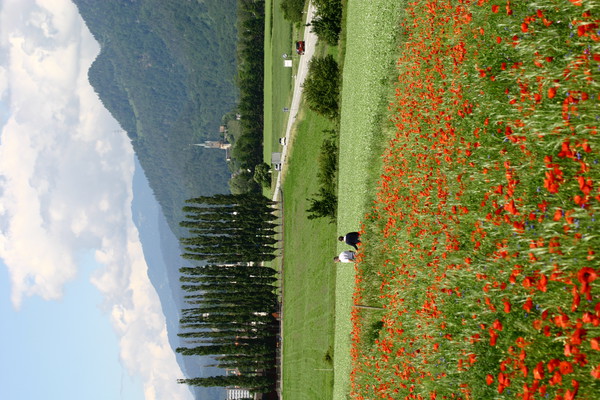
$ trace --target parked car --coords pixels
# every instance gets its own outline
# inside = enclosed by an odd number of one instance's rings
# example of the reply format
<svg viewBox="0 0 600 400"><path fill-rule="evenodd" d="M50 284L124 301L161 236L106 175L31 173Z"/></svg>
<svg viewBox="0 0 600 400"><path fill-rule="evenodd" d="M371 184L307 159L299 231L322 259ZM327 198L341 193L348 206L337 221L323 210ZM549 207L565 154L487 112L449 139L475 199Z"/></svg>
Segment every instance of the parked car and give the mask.
<svg viewBox="0 0 600 400"><path fill-rule="evenodd" d="M305 41L297 41L296 44L296 50L297 54L302 55L305 53Z"/></svg>

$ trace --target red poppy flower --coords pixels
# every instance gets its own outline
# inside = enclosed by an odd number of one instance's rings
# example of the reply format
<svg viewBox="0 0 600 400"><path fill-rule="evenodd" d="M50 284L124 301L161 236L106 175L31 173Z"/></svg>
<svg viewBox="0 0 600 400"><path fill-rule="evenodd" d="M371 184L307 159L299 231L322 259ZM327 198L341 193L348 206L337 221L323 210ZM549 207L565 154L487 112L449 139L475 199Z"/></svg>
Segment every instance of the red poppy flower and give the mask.
<svg viewBox="0 0 600 400"><path fill-rule="evenodd" d="M595 270L589 267L585 267L580 269L577 275L577 280L578 278L579 282L583 284L586 283L588 284L592 282L597 278L597 274Z"/></svg>
<svg viewBox="0 0 600 400"><path fill-rule="evenodd" d="M529 297L523 305L522 307L525 311L530 312L533 306L533 303L531 298Z"/></svg>
<svg viewBox="0 0 600 400"><path fill-rule="evenodd" d="M586 335L587 331L585 329L581 328L577 328L572 334L570 339L570 343L574 345L578 345L582 343L582 338Z"/></svg>
<svg viewBox="0 0 600 400"><path fill-rule="evenodd" d="M579 383L575 380L573 380L571 381L573 388L566 391L564 399L567 400L574 400L577 394L579 387Z"/></svg>
<svg viewBox="0 0 600 400"><path fill-rule="evenodd" d="M508 299L504 299L503 301L504 307L504 312L506 313L510 313L511 309L511 304L509 300Z"/></svg>
<svg viewBox="0 0 600 400"><path fill-rule="evenodd" d="M569 318L568 316L564 314L562 314L555 316L553 319L556 325L562 328L567 328L569 325Z"/></svg>
<svg viewBox="0 0 600 400"><path fill-rule="evenodd" d="M490 329L489 331L490 337L490 346L495 346L497 341L498 335L498 334L494 329Z"/></svg>
<svg viewBox="0 0 600 400"><path fill-rule="evenodd" d="M540 361L536 366L533 372L534 379L538 380L542 380L544 377L544 363Z"/></svg>
<svg viewBox="0 0 600 400"><path fill-rule="evenodd" d="M564 375L572 373L574 369L573 368L572 364L568 361L562 360L559 365L559 369L561 374Z"/></svg>
<svg viewBox="0 0 600 400"><path fill-rule="evenodd" d="M587 32L593 31L597 29L598 27L598 25L594 23L590 23L592 24L583 24L578 26L578 36L582 36L587 35Z"/></svg>
<svg viewBox="0 0 600 400"><path fill-rule="evenodd" d="M514 215L518 215L518 211L515 205L515 204L514 200L511 200L510 202L504 205L504 209L510 213Z"/></svg>
<svg viewBox="0 0 600 400"><path fill-rule="evenodd" d="M577 275L577 279L581 284L580 293L585 294L587 299L590 300L592 299L591 294L591 288L590 283L594 281L598 277L596 272L593 268L585 267L580 269Z"/></svg>
<svg viewBox="0 0 600 400"><path fill-rule="evenodd" d="M545 276L547 275L541 275L541 276L537 284L537 287L539 291L546 292L547 290L547 286L548 278Z"/></svg>
<svg viewBox="0 0 600 400"><path fill-rule="evenodd" d="M496 319L492 325L493 328L498 331L502 331L503 330L503 326L501 322L497 319Z"/></svg>

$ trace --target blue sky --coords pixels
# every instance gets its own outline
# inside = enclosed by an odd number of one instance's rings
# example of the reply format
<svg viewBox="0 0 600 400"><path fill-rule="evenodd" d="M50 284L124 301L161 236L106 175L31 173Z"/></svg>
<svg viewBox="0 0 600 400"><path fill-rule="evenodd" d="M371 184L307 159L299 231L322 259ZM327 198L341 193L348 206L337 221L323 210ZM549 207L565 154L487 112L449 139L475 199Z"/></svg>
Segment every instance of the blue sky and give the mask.
<svg viewBox="0 0 600 400"><path fill-rule="evenodd" d="M0 327L0 399L16 400L143 399L190 400L192 396L188 388L175 382L183 376L168 341L165 320L158 297L147 276L147 265L131 212L134 154L128 137L102 105L87 79L87 71L100 50L71 0L0 0Z"/></svg>
<svg viewBox="0 0 600 400"><path fill-rule="evenodd" d="M67 285L62 299L58 301L44 301L37 297L26 300L19 311L15 311L6 294L0 300L0 314L3 326L0 343L0 351L3 361L0 365L0 391L2 399L80 399L93 400L122 399L139 400L144 399L142 384L139 378L130 376L123 368L119 361L117 338L106 315L100 310L101 296L89 281L91 270L98 267L91 257L87 257L79 277ZM4 267L0 272L0 293L7 294L10 290L7 271Z"/></svg>

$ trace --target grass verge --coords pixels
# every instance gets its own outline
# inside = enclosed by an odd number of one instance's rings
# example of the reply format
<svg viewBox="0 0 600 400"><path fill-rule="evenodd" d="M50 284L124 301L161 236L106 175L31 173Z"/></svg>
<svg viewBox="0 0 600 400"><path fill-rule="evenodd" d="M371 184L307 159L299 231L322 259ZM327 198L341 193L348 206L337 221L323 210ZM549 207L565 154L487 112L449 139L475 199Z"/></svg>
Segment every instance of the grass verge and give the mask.
<svg viewBox="0 0 600 400"><path fill-rule="evenodd" d="M400 3L392 0L376 0L368 2L348 2L346 12L345 52L341 109L338 215L338 234L359 230L372 194L373 182L381 164L379 156L383 147L383 132L386 128L386 106L390 97L390 76L395 64L397 26L400 13ZM346 399L350 389L351 362L350 357L350 341L352 300L355 272L352 266L345 265L337 267L336 288L335 383L333 399ZM337 251L346 250L348 246L338 245Z"/></svg>
<svg viewBox="0 0 600 400"><path fill-rule="evenodd" d="M284 135L289 113L282 110L289 106L292 94L292 68L286 68L283 64L284 59L281 55L285 54L292 59L298 57L293 48L292 25L283 18L280 5L280 0L267 0L265 4L265 50L264 105L264 140L263 145L265 162L270 163L271 153L279 149L278 138Z"/></svg>
<svg viewBox="0 0 600 400"><path fill-rule="evenodd" d="M284 250L284 304L283 317L284 331L283 354L283 397L289 399L318 400L331 398L333 386L333 351L335 284L335 268L331 260L335 253L335 225L328 223L326 219L308 220L306 210L309 206L307 199L317 191L317 158L323 137L321 131L333 128L330 121L308 111L300 118L288 158L286 177L283 188L285 216L284 233L285 237Z"/></svg>

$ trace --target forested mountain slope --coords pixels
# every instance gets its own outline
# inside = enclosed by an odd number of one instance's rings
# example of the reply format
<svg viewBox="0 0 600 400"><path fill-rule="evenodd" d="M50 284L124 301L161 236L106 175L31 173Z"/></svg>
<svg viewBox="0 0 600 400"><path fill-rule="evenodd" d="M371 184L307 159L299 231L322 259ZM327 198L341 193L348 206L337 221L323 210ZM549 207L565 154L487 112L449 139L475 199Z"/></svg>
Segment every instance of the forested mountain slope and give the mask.
<svg viewBox="0 0 600 400"><path fill-rule="evenodd" d="M237 91L234 81L236 72L236 0L138 0L134 1L112 0L73 0L84 20L101 47L101 52L89 70L89 79L104 105L119 122L132 141L134 149L171 228L177 234L183 200L195 196L226 192L230 175L223 150L206 150L190 144L217 138L221 117L235 107Z"/></svg>

